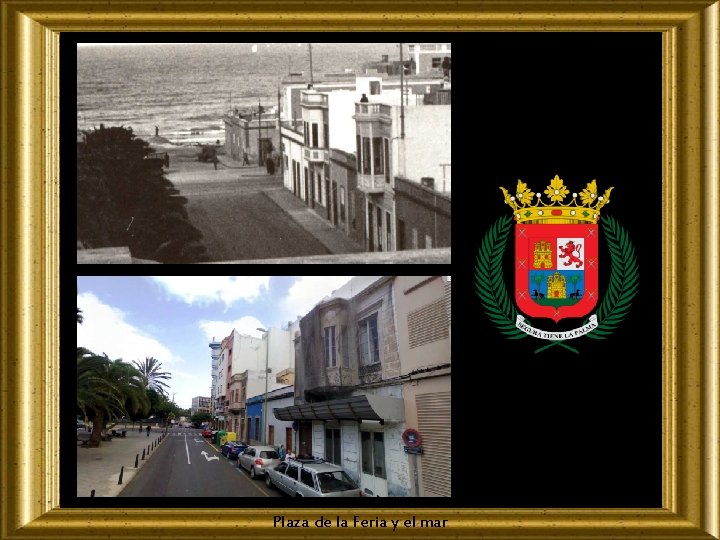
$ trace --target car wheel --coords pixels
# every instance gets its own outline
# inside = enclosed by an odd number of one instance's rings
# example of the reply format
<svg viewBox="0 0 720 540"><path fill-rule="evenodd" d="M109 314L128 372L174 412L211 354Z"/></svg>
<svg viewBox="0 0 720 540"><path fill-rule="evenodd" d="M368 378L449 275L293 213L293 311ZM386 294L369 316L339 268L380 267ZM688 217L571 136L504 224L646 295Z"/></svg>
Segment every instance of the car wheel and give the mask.
<svg viewBox="0 0 720 540"><path fill-rule="evenodd" d="M273 483L271 479L269 474L266 473L265 478L266 487L271 488L273 487Z"/></svg>
<svg viewBox="0 0 720 540"><path fill-rule="evenodd" d="M250 470L250 475L253 480L256 478L256 475L254 467L253 466Z"/></svg>

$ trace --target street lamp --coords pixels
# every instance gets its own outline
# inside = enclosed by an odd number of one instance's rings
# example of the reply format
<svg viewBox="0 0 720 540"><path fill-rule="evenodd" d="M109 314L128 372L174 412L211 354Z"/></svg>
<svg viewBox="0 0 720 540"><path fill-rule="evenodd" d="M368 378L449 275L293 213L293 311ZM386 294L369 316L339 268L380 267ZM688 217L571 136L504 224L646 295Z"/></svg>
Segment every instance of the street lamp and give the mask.
<svg viewBox="0 0 720 540"><path fill-rule="evenodd" d="M268 369L269 347L269 334L267 330L263 328L258 327L257 330L264 333L267 338L266 349L265 376L265 391L263 405L263 429L262 444L266 446L267 440L266 441L267 426L267 405L268 383Z"/></svg>

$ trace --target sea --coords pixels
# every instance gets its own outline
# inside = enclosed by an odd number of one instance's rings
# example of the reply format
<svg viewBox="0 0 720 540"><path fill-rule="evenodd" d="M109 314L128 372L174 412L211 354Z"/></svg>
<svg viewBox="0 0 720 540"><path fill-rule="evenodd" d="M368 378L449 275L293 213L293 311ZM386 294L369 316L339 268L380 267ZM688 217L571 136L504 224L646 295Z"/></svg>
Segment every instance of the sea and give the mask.
<svg viewBox="0 0 720 540"><path fill-rule="evenodd" d="M310 46L306 43L216 43L90 44L77 45L77 127L79 131L91 130L102 125L131 127L137 136L146 140L154 136L156 126L160 136L177 145L189 145L224 141L223 115L234 108L263 106L265 110L276 110L278 87L293 73L305 76L296 80L309 80L311 49L313 80L322 80L327 74L359 72L364 63L381 60L381 55L388 55L390 60L399 59L399 43L317 43Z"/></svg>

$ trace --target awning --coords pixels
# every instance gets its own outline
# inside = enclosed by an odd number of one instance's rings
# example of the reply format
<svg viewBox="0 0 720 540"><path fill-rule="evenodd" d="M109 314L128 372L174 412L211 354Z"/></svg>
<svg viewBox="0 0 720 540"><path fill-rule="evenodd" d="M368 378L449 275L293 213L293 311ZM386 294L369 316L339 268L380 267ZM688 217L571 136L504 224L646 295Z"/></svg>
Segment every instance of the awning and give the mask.
<svg viewBox="0 0 720 540"><path fill-rule="evenodd" d="M368 420L394 422L404 422L404 400L399 398L375 395L363 395L349 398L303 404L282 408L274 408L273 412L278 420L290 421L329 420Z"/></svg>

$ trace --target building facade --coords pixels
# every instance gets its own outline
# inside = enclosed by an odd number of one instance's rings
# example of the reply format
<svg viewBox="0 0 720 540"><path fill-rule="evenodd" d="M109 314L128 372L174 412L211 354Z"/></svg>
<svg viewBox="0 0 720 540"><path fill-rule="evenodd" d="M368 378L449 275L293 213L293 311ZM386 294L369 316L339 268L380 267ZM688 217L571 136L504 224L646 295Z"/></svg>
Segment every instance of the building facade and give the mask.
<svg viewBox="0 0 720 540"><path fill-rule="evenodd" d="M280 420L297 422L297 455L315 456L340 465L358 482L369 496L408 496L411 492L408 462L401 445L401 435L405 427L405 410L402 394L401 368L395 326L392 277L382 277L352 293L350 297L335 296L324 300L301 320L301 335L296 341L296 368L295 405L283 408L274 408L274 416Z"/></svg>
<svg viewBox="0 0 720 540"><path fill-rule="evenodd" d="M211 406L212 402L210 397L197 396L192 398L191 407L191 412L190 416L200 413L206 413L210 414L211 410Z"/></svg>
<svg viewBox="0 0 720 540"><path fill-rule="evenodd" d="M413 496L451 496L451 477L448 460L445 455L451 436L452 417L451 412L451 281L446 276L396 276L393 285L393 297L395 301L395 317L397 324L397 338L403 384L406 426L421 432L423 454L407 454Z"/></svg>

